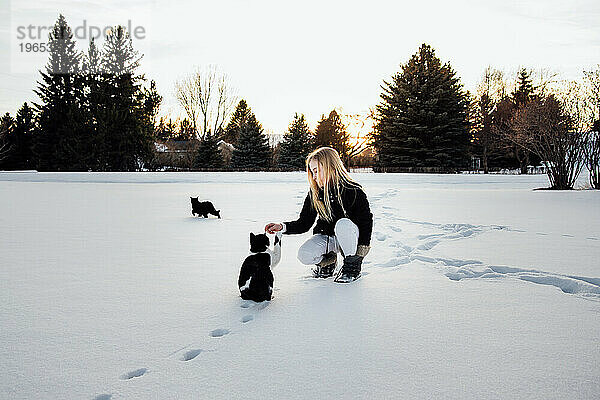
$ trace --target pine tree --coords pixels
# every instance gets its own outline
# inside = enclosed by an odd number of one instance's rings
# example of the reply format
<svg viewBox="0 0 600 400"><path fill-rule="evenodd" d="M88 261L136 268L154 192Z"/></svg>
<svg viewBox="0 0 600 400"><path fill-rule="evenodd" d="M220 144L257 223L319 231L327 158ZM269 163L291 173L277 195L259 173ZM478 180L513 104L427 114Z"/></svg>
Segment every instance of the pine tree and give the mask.
<svg viewBox="0 0 600 400"><path fill-rule="evenodd" d="M101 97L100 102L98 121L98 133L102 140L102 147L100 153L100 169L105 170L130 171L139 169L144 160L150 159L153 152L154 132L154 126L157 109L162 98L157 94L155 83L151 81L150 88L146 89L141 86L145 79L143 75L137 75L136 71L140 63L141 56L133 48L131 37L122 26L116 26L106 38L102 52L101 64L103 75L100 86Z"/></svg>
<svg viewBox="0 0 600 400"><path fill-rule="evenodd" d="M514 102L516 107L519 109L526 105L532 100L534 93L534 88L532 84L531 75L524 67L519 72L517 79L517 86L515 90L512 94L512 98Z"/></svg>
<svg viewBox="0 0 600 400"><path fill-rule="evenodd" d="M535 97L535 89L532 84L531 75L525 68L521 68L517 77L517 86L515 90L512 94L512 100L514 104L514 111L515 113L527 106ZM530 151L514 144L513 148L514 154L518 161L521 169L521 174L527 174L527 168L530 162L530 159L534 158L534 163L538 164L539 160Z"/></svg>
<svg viewBox="0 0 600 400"><path fill-rule="evenodd" d="M10 137L14 128L14 124L15 122L12 116L7 112L0 119L0 170L6 169L6 161L9 156L11 152L12 147L10 143Z"/></svg>
<svg viewBox="0 0 600 400"><path fill-rule="evenodd" d="M305 161L313 146L312 141L311 133L306 123L304 115L295 114L294 119L290 125L288 131L283 140L280 144L278 162L279 168L287 170L305 170Z"/></svg>
<svg viewBox="0 0 600 400"><path fill-rule="evenodd" d="M181 122L179 126L179 130L176 136L176 140L190 140L194 139L196 135L196 131L192 123L189 119L185 118L181 121Z"/></svg>
<svg viewBox="0 0 600 400"><path fill-rule="evenodd" d="M323 147L325 146L334 148L342 155L345 143L348 139L348 135L337 111L333 110L329 113L328 117L322 116L320 121L318 123L315 131L314 138L315 147Z"/></svg>
<svg viewBox="0 0 600 400"><path fill-rule="evenodd" d="M268 138L264 135L262 127L252 112L247 119L239 128L239 135L236 146L233 152L231 162L231 167L237 169L264 169L269 167L271 162L272 151L268 143Z"/></svg>
<svg viewBox="0 0 600 400"><path fill-rule="evenodd" d="M452 172L469 166L469 135L467 117L467 99L458 78L449 63L443 64L429 45L423 44L417 53L402 67L402 71L394 75L391 82L384 82L382 86L381 103L377 106L378 120L373 138L375 148L378 154L377 169L396 169L406 171L420 171L428 167L441 171Z"/></svg>
<svg viewBox="0 0 600 400"><path fill-rule="evenodd" d="M226 142L236 146L238 141L239 136L243 126L251 115L251 111L248 106L246 101L242 99L239 102L234 113L231 118L226 128L222 139Z"/></svg>
<svg viewBox="0 0 600 400"><path fill-rule="evenodd" d="M33 160L32 146L33 140L33 134L35 126L35 116L31 107L25 102L22 107L17 112L12 129L8 136L8 143L10 147L10 152L4 162L4 168L12 170L22 170L35 168Z"/></svg>
<svg viewBox="0 0 600 400"><path fill-rule="evenodd" d="M106 131L99 126L99 121L102 121L102 116L107 114L105 97L103 91L106 86L107 75L102 73L102 54L92 37L87 52L84 56L82 66L87 95L85 101L85 111L88 117L87 119L88 123L87 128L89 140L88 141L88 160L89 168L93 170L101 170L104 163L103 157L106 139L103 134Z"/></svg>
<svg viewBox="0 0 600 400"><path fill-rule="evenodd" d="M38 117L38 129L33 147L39 170L66 170L73 169L73 162L77 163L79 156L79 136L82 132L82 128L79 123L84 94L84 87L79 65L81 54L76 50L72 32L63 15L61 14L49 35L49 60L44 72L40 71L42 78L35 92L41 100L41 104L34 104Z"/></svg>
<svg viewBox="0 0 600 400"><path fill-rule="evenodd" d="M203 169L203 168L214 169L220 169L224 167L224 159L218 145L219 140L217 136L209 133L204 138L200 140L194 161L194 168Z"/></svg>

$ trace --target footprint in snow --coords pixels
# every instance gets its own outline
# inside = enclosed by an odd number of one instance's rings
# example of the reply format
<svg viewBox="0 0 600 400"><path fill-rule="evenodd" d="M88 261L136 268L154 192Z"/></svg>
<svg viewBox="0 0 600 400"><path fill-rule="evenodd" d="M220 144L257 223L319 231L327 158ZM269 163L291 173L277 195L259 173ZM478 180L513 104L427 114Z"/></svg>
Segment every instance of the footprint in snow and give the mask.
<svg viewBox="0 0 600 400"><path fill-rule="evenodd" d="M201 349L194 349L196 350L191 350L184 353L181 359L181 361L189 361L197 357L203 350Z"/></svg>
<svg viewBox="0 0 600 400"><path fill-rule="evenodd" d="M242 308L246 309L251 307L254 303L254 302L248 300L244 300L240 306Z"/></svg>
<svg viewBox="0 0 600 400"><path fill-rule="evenodd" d="M420 250L430 250L438 244L441 242L438 240L433 240L420 245L417 248Z"/></svg>
<svg viewBox="0 0 600 400"><path fill-rule="evenodd" d="M380 232L376 232L375 234L378 241L385 241L388 237L389 236L385 234Z"/></svg>
<svg viewBox="0 0 600 400"><path fill-rule="evenodd" d="M246 323L251 321L255 318L251 315L247 315L243 317L242 316L241 321L242 323Z"/></svg>
<svg viewBox="0 0 600 400"><path fill-rule="evenodd" d="M121 378L123 380L128 380L142 376L148 372L148 368L141 368L136 370L135 370L122 375Z"/></svg>
<svg viewBox="0 0 600 400"><path fill-rule="evenodd" d="M220 329L216 329L210 332L210 336L213 337L221 337L226 335L230 333L230 330L221 328Z"/></svg>
<svg viewBox="0 0 600 400"><path fill-rule="evenodd" d="M424 240L436 237L440 237L444 235L443 233L437 233L435 234L431 234L419 235L418 234L417 239L422 240Z"/></svg>
<svg viewBox="0 0 600 400"><path fill-rule="evenodd" d="M407 257L402 257L398 258L394 258L389 260L388 261L377 265L380 267L386 268L395 267L406 264L410 263L410 259Z"/></svg>
<svg viewBox="0 0 600 400"><path fill-rule="evenodd" d="M112 395L110 394L102 394L97 396L92 400L110 400L112 397Z"/></svg>

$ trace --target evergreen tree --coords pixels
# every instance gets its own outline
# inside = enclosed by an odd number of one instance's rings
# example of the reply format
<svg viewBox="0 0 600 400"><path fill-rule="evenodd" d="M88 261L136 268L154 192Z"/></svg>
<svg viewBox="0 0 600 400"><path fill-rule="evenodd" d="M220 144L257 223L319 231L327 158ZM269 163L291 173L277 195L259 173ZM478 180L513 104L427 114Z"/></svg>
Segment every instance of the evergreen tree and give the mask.
<svg viewBox="0 0 600 400"><path fill-rule="evenodd" d="M184 118L181 122L179 126L179 130L175 138L177 140L191 140L195 138L196 134L196 130L190 120L186 118Z"/></svg>
<svg viewBox="0 0 600 400"><path fill-rule="evenodd" d="M105 98L103 90L107 85L106 83L108 76L102 72L102 55L101 51L96 44L94 38L91 38L87 53L83 56L83 63L82 67L87 94L85 104L88 124L87 128L89 137L88 144L89 168L93 170L103 170L103 151L105 147L105 138L103 134L105 130L99 123L107 112L105 105L107 102Z"/></svg>
<svg viewBox="0 0 600 400"><path fill-rule="evenodd" d="M247 104L245 100L241 99L239 102L234 113L225 129L222 139L226 142L236 146L243 126L244 126L251 114L251 111Z"/></svg>
<svg viewBox="0 0 600 400"><path fill-rule="evenodd" d="M194 161L194 168L199 168L220 169L224 167L224 159L218 145L219 140L217 136L209 133L204 138L200 140Z"/></svg>
<svg viewBox="0 0 600 400"><path fill-rule="evenodd" d="M314 136L314 143L316 148L325 146L335 148L342 156L345 143L348 139L348 135L338 113L333 109L329 114L327 118L323 115L317 125Z"/></svg>
<svg viewBox="0 0 600 400"><path fill-rule="evenodd" d="M155 82L151 82L150 88L146 89L141 86L145 79L142 75L135 75L141 58L133 48L131 38L122 26L116 26L106 38L103 49L101 66L104 74L100 86L101 95L98 120L98 133L102 140L102 147L100 153L100 169L106 170L130 171L139 169L144 160L150 159L153 152L155 118L161 99L156 90Z"/></svg>
<svg viewBox="0 0 600 400"><path fill-rule="evenodd" d="M0 170L6 169L6 165L5 160L9 157L12 147L10 143L10 137L14 128L14 120L8 112L0 118Z"/></svg>
<svg viewBox="0 0 600 400"><path fill-rule="evenodd" d="M272 151L268 143L268 138L264 135L262 126L257 120L252 112L246 120L239 128L239 136L237 141L237 145L234 150L232 155L231 164L232 168L239 169L264 169L270 167Z"/></svg>
<svg viewBox="0 0 600 400"><path fill-rule="evenodd" d="M306 158L312 149L312 140L311 133L306 123L304 115L295 114L294 119L290 125L288 131L283 140L280 144L279 149L278 164L280 168L287 170L304 170Z"/></svg>
<svg viewBox="0 0 600 400"><path fill-rule="evenodd" d="M517 77L517 86L515 90L512 94L512 99L514 106L513 110L514 110L513 116L520 110L527 106L535 97L535 89L532 84L531 75L525 68L521 68ZM514 144L513 149L514 154L518 161L521 169L521 174L527 174L527 168L530 163L530 158L535 158L530 151ZM534 163L539 163L539 159L534 159Z"/></svg>
<svg viewBox="0 0 600 400"><path fill-rule="evenodd" d="M32 150L33 134L35 126L35 116L31 107L25 102L22 107L17 112L13 126L8 136L8 143L10 147L10 151L4 161L4 168L12 170L22 170L35 168Z"/></svg>
<svg viewBox="0 0 600 400"><path fill-rule="evenodd" d="M40 71L42 78L35 93L40 97L41 103L35 105L38 116L38 126L39 130L36 134L33 149L39 170L64 170L73 169L73 163L77 163L80 153L79 142L83 129L80 124L84 91L83 79L81 77L79 65L81 54L75 50L75 43L72 38L73 34L62 13L48 36L49 60L44 72Z"/></svg>
<svg viewBox="0 0 600 400"><path fill-rule="evenodd" d="M532 84L531 75L524 67L519 72L517 79L517 86L515 90L512 94L512 98L514 102L516 107L519 109L526 105L532 100L534 93L534 88Z"/></svg>
<svg viewBox="0 0 600 400"><path fill-rule="evenodd" d="M458 78L448 62L443 65L430 46L423 44L417 53L402 67L402 71L394 75L391 82L384 82L381 103L377 106L378 120L373 138L374 146L378 154L377 167L418 171L425 167L433 167L441 171L453 172L469 166L469 147L470 141L467 118L467 99Z"/></svg>

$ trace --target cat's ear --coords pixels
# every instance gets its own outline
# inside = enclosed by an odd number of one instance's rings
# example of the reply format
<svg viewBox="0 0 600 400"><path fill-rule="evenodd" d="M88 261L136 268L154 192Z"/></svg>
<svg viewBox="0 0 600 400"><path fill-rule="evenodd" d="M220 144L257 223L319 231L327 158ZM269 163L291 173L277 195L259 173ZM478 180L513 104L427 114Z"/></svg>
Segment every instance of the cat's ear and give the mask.
<svg viewBox="0 0 600 400"><path fill-rule="evenodd" d="M250 240L254 240L255 236L251 231L250 234Z"/></svg>

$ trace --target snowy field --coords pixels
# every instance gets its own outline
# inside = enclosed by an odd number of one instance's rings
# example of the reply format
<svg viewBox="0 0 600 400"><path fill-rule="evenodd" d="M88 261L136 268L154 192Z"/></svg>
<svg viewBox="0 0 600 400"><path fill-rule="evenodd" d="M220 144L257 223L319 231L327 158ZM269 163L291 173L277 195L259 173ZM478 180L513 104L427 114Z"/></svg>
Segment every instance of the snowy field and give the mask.
<svg viewBox="0 0 600 400"><path fill-rule="evenodd" d="M600 191L532 191L548 185L546 176L353 174L368 194L375 220L370 254L366 257L361 280L346 286L309 278L309 268L296 261L297 248L311 235L283 236L281 264L275 269L275 298L259 305L239 298L237 279L240 265L248 253L250 232L261 232L266 223L296 219L307 190L306 175L301 173L0 173L0 399L372 399L600 399ZM197 219L191 216L189 196L212 200L224 218Z"/></svg>

